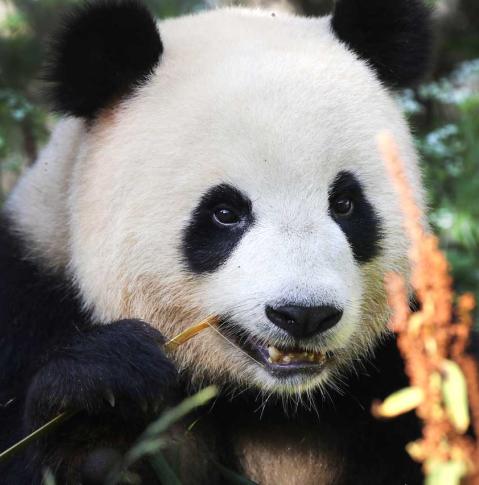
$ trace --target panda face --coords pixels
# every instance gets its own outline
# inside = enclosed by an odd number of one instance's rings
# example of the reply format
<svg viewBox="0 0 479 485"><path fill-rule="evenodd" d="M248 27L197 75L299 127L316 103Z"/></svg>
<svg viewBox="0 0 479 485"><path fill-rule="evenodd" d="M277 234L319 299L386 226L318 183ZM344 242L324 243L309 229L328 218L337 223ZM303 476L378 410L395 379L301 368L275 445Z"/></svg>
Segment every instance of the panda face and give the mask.
<svg viewBox="0 0 479 485"><path fill-rule="evenodd" d="M398 201L377 150L376 137L384 128L391 131L397 140L419 203L423 200L416 157L408 129L392 97L367 63L359 59L332 31L330 18L308 19L229 8L161 23L163 55L159 64L145 78L146 66L141 67L142 81L129 96L95 109L78 97L72 106L64 95L58 102L75 115L93 112L88 124L74 128L76 153L58 173L57 183L43 184L51 221L39 224L25 208L29 199L37 202L46 166L35 167L9 203L37 240L38 252L62 255L55 264L68 268L85 303L100 323L128 317L144 319L169 338L208 315L219 315L222 324L192 339L171 356L194 383L208 381L241 388L254 387L269 393L296 394L337 382L336 376L367 356L386 330L388 312L383 282L386 271L407 272L407 248ZM126 90L116 76L105 76L117 97ZM102 95L92 83L93 102ZM61 241L54 228L63 228ZM377 2L377 9L391 2Z"/></svg>
<svg viewBox="0 0 479 485"><path fill-rule="evenodd" d="M271 385L286 388L316 380L332 366L337 354L355 351L350 348L361 329L361 303L364 291L361 268L379 256L381 249L381 222L356 176L345 170L326 180L318 173L317 187L311 187L311 180L298 174L297 184L289 180L290 172L285 172L275 180L259 180L249 185L247 192L231 185L221 184L213 187L200 199L183 234L182 247L187 270L205 278L202 287L210 312L222 316L219 330L261 368L262 378Z"/></svg>
<svg viewBox="0 0 479 485"><path fill-rule="evenodd" d="M293 52L278 53L275 44L261 51L233 42L223 48L214 62L202 58L192 42L191 63L177 63L174 43L179 27L174 21L163 26L163 41L171 46L154 77L131 98L99 118L92 127L72 184L73 268L85 298L102 321L125 317L140 317L156 326L169 338L209 314L220 315L222 322L217 331L207 330L174 353L180 367L197 378L288 393L322 385L369 352L386 329L387 309L382 281L387 269L405 269L406 247L397 200L376 148L376 135L386 127L395 133L414 173L415 156L406 127L393 101L368 68L347 51L317 19L312 37L298 40ZM226 16L236 29L251 22L276 28L275 20L263 17ZM289 21L279 25L278 38L291 28ZM303 20L299 32L312 21ZM214 48L202 46L209 56Z"/></svg>

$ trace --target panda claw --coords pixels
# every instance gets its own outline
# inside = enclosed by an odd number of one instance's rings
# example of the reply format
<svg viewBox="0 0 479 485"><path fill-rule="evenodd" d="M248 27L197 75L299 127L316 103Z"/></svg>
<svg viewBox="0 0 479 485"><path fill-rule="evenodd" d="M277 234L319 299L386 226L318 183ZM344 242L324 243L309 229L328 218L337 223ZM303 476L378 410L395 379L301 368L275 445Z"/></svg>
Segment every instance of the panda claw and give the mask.
<svg viewBox="0 0 479 485"><path fill-rule="evenodd" d="M112 391L108 389L105 393L105 399L110 405L113 409L115 407L116 401L115 397Z"/></svg>

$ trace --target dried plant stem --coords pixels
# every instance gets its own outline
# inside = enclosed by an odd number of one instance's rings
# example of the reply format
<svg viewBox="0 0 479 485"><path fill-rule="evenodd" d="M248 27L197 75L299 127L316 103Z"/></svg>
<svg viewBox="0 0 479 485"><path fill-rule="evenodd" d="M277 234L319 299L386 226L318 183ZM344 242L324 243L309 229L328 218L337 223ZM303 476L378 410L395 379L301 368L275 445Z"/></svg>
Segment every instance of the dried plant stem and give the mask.
<svg viewBox="0 0 479 485"><path fill-rule="evenodd" d="M211 327L215 327L219 322L218 316L209 316L204 320L197 324L188 328L179 334L174 337L165 344L165 349L168 351L172 351L177 349L181 345L204 330Z"/></svg>
<svg viewBox="0 0 479 485"><path fill-rule="evenodd" d="M4 462L10 458L15 454L19 452L25 448L31 443L39 439L43 436L50 432L64 422L71 418L77 412L63 412L34 431L12 446L6 450L0 453L0 463Z"/></svg>
<svg viewBox="0 0 479 485"><path fill-rule="evenodd" d="M411 283L421 308L413 314L409 309L406 284L402 276L395 274L387 275L386 286L393 315L390 326L397 334L398 345L405 362L405 368L412 386L421 390L424 396L416 410L423 423L423 439L407 447L412 456L423 463L426 474L432 472L431 467L441 468L441 463L462 463L469 476L469 483L476 484L479 459L479 444L465 433L469 423L468 410L468 398L476 441L479 437L479 375L476 361L465 353L472 328L471 313L475 305L473 295L465 295L458 299L457 312L458 318L454 318L453 304L454 296L448 262L439 248L438 238L425 231L425 217L416 201L414 191L408 180L406 169L393 138L385 132L379 138L380 150L391 179L398 194L404 217L404 225L411 244L409 257L412 269ZM454 396L453 404L448 403L448 387L453 378L454 369L458 369L454 383L461 382L461 369L466 381L463 395ZM457 417L461 410L457 403L463 398L465 411ZM460 480L462 472L458 472L457 484Z"/></svg>

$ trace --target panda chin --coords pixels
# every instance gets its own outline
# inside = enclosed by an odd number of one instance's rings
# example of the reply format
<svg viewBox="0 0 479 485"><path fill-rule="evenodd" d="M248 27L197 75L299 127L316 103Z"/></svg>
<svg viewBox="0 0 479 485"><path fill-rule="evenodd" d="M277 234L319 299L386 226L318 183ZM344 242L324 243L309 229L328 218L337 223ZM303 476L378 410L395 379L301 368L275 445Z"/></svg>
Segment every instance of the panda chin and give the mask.
<svg viewBox="0 0 479 485"><path fill-rule="evenodd" d="M308 350L300 345L294 346L274 345L270 343L263 342L245 333L238 334L238 331L233 331L233 322L224 320L220 325L219 328L226 338L231 341L261 366L273 377L280 379L294 377L298 377L302 375L317 375L333 364L334 358L334 354L329 351L320 352Z"/></svg>

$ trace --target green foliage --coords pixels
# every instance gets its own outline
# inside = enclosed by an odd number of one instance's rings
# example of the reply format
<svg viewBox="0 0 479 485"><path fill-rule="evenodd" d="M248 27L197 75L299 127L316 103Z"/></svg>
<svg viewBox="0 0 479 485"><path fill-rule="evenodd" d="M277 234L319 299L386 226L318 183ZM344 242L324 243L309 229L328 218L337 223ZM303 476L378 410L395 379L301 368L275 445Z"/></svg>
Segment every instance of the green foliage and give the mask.
<svg viewBox="0 0 479 485"><path fill-rule="evenodd" d="M421 127L417 134L417 144L423 159L425 181L429 196L430 212L430 221L435 231L440 235L443 246L452 265L456 286L459 291L474 291L479 299L479 204L477 200L479 192L479 60L464 62L448 77L420 87L417 92L407 91L402 97L403 105L412 117L412 121L418 123ZM426 117L429 121L421 126L421 117Z"/></svg>
<svg viewBox="0 0 479 485"><path fill-rule="evenodd" d="M4 89L0 88L0 159L6 158L16 153L21 152L23 148L22 143L22 130L28 123L31 127L32 131L31 135L37 141L43 141L47 136L46 121L47 117L45 111L34 105L23 95L17 91L12 89Z"/></svg>

